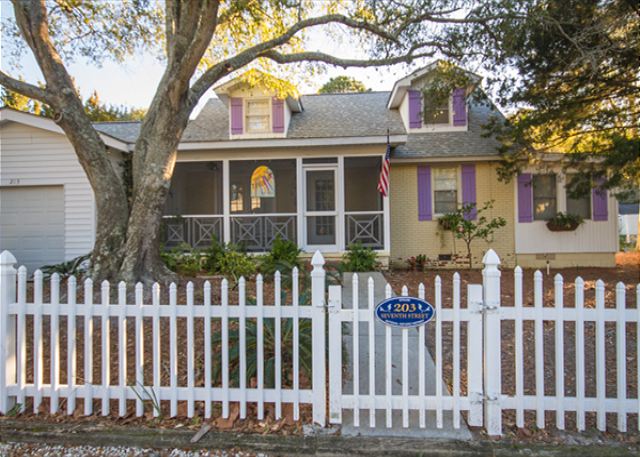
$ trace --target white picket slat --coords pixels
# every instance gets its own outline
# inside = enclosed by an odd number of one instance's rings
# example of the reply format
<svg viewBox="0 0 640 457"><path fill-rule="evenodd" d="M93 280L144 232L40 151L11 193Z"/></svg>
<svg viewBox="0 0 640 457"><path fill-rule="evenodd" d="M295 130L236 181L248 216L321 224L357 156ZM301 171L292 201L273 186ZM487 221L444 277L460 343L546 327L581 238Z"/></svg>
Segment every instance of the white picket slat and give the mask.
<svg viewBox="0 0 640 457"><path fill-rule="evenodd" d="M359 372L360 359L359 350L359 313L356 311L359 310L359 281L357 272L352 274L352 305L353 309L352 334L352 373L353 407L353 424L355 427L359 427L360 410L359 407L359 385L360 381Z"/></svg>
<svg viewBox="0 0 640 457"><path fill-rule="evenodd" d="M402 396L403 400L402 415L402 425L405 429L409 427L409 375L408 332L408 328L401 329L402 345ZM408 296L408 290L406 286L403 286L401 293L402 296Z"/></svg>
<svg viewBox="0 0 640 457"><path fill-rule="evenodd" d="M281 348L282 344L281 339L282 335L281 300L281 276L279 271L276 271L274 278L274 298L276 310L276 315L274 323L274 355L275 359L274 372L274 387L276 391L275 415L275 419L278 420L282 417L282 357Z"/></svg>
<svg viewBox="0 0 640 457"><path fill-rule="evenodd" d="M515 345L515 393L517 401L516 404L516 425L520 428L524 427L524 406L522 400L524 396L524 374L523 339L523 321L522 317L523 297L523 273L521 268L517 266L514 271L514 297L515 319L514 323Z"/></svg>
<svg viewBox="0 0 640 457"><path fill-rule="evenodd" d="M564 284L562 276L559 273L554 278L554 295L556 315L555 324L555 393L558 400L556 408L556 427L560 430L565 430L565 424L564 401L565 394L564 383L564 373L565 369L564 362L564 329L563 310L564 306L563 297L563 290Z"/></svg>
<svg viewBox="0 0 640 457"><path fill-rule="evenodd" d="M58 273L52 273L50 281L50 288L52 313L50 319L50 380L52 392L50 399L50 414L56 414L59 406L59 388L60 366L59 328L59 312L60 290L60 278Z"/></svg>
<svg viewBox="0 0 640 457"><path fill-rule="evenodd" d="M292 343L293 347L292 355L293 361L292 373L293 377L293 391L299 393L299 323L299 272L297 267L294 267L292 271L292 299L293 323L293 339ZM298 421L300 416L300 400L299 395L296 394L293 405L293 417L294 421Z"/></svg>
<svg viewBox="0 0 640 457"><path fill-rule="evenodd" d="M596 386L597 408L597 428L601 431L606 431L606 413L605 408L606 386L606 366L605 343L605 322L604 318L605 298L605 287L603 281L599 280L596 283L596 311L598 315L598 319L596 323Z"/></svg>
<svg viewBox="0 0 640 457"><path fill-rule="evenodd" d="M258 315L256 321L256 344L257 348L256 352L257 362L257 388L258 392L257 413L258 420L264 420L264 378L265 374L264 357L264 303L263 278L261 274L258 274L256 278L256 295Z"/></svg>
<svg viewBox="0 0 640 457"><path fill-rule="evenodd" d="M222 417L226 419L229 417L230 411L229 407L230 399L230 395L229 391L230 387L229 382L229 327L228 304L229 300L228 289L228 281L225 277L221 283L221 300L222 316L221 320L222 360L222 388L223 392L222 409Z"/></svg>
<svg viewBox="0 0 640 457"><path fill-rule="evenodd" d="M211 391L212 385L212 353L211 312L211 284L209 281L205 281L203 287L205 315L203 323L204 343L203 341L204 351L204 387L207 392L207 398L204 405L204 411L205 419L210 419L212 416L212 400L213 400Z"/></svg>
<svg viewBox="0 0 640 457"><path fill-rule="evenodd" d="M584 350L585 346L584 331L584 282L581 277L577 277L575 281L575 305L577 313L577 317L575 325L576 331L576 335L575 339L576 343L576 395L578 402L578 408L576 412L576 424L578 432L586 429L585 420L584 400L585 396L585 354Z"/></svg>
<svg viewBox="0 0 640 457"><path fill-rule="evenodd" d="M143 306L143 284L139 282L135 285L135 303L136 307L135 330L135 378L136 382L134 388L138 395L136 399L136 416L140 417L144 415L144 405L142 399L140 390L144 383L144 342L143 325L144 325L142 308Z"/></svg>
<svg viewBox="0 0 640 457"><path fill-rule="evenodd" d="M40 270L36 270L34 274L34 302L36 306L36 311L34 315L34 356L33 360L34 366L34 380L35 394L33 404L33 410L35 414L38 414L40 406L42 402L42 390L44 366L42 329L43 325L42 320L43 294L43 275Z"/></svg>
<svg viewBox="0 0 640 457"><path fill-rule="evenodd" d="M385 325L385 394L386 416L386 428L392 428L392 361L391 357L392 343L392 336L391 327ZM393 292L389 283L385 287L385 299L391 298Z"/></svg>
<svg viewBox="0 0 640 457"><path fill-rule="evenodd" d="M419 428L426 428L426 413L427 409L425 395L426 397L426 369L425 365L426 361L426 336L425 325L421 325L418 330L418 338L419 342L418 349L418 355L419 359L418 364L418 380L419 384L418 389L418 395L424 401L419 410ZM425 300L425 287L423 283L419 283L418 298Z"/></svg>
<svg viewBox="0 0 640 457"><path fill-rule="evenodd" d="M27 270L25 266L20 266L17 275L18 280L17 299L19 308L17 318L17 356L16 379L19 392L17 396L17 401L20 405L20 412L22 413L26 411L24 386L26 385L27 362L26 331L26 321L25 306L27 299Z"/></svg>
<svg viewBox="0 0 640 457"><path fill-rule="evenodd" d="M453 374L452 385L453 407L452 419L453 421L453 426L456 430L460 428L460 275L456 272L453 277L453 323L452 321L453 330L452 355L453 359L452 376Z"/></svg>
<svg viewBox="0 0 640 457"><path fill-rule="evenodd" d="M171 394L170 401L170 417L177 417L177 404L178 400L177 395L177 389L178 385L177 380L178 369L177 362L178 364L177 344L169 344L169 367ZM172 312L169 320L170 334L169 338L171 342L178 341L177 326L177 285L172 282L169 288L169 305Z"/></svg>
<svg viewBox="0 0 640 457"><path fill-rule="evenodd" d="M108 387L110 384L110 318L109 310L110 298L110 283L106 280L101 283L101 301L103 306L103 310L101 318L101 350L102 354L101 363L101 384ZM109 415L110 410L108 389L104 389L101 405L101 414L105 416Z"/></svg>
<svg viewBox="0 0 640 457"><path fill-rule="evenodd" d="M70 306L70 311L67 317L67 390L66 394L67 400L67 414L71 415L75 412L76 406L76 400L75 387L77 376L76 372L77 368L76 337L76 316L77 284L75 276L70 276L67 280L67 299Z"/></svg>
<svg viewBox="0 0 640 457"><path fill-rule="evenodd" d="M545 393L544 370L544 347L543 316L542 312L543 304L543 279L542 274L539 270L534 273L534 302L535 316L534 327L535 349L535 378L536 400L536 426L541 429L545 429L545 416L544 399Z"/></svg>
<svg viewBox="0 0 640 457"><path fill-rule="evenodd" d="M367 283L368 289L368 307L369 311L368 340L369 362L369 397L372 404L369 410L369 426L374 429L376 422L376 411L373 405L373 400L375 396L375 327L374 310L375 312L374 281L370 276Z"/></svg>
<svg viewBox="0 0 640 457"><path fill-rule="evenodd" d="M125 417L127 406L126 402L127 370L127 318L126 297L126 283L122 281L118 285L118 303L120 306L120 312L118 316L118 383L120 391L120 395L118 401L118 413L120 417Z"/></svg>
<svg viewBox="0 0 640 457"><path fill-rule="evenodd" d="M85 315L84 320L84 382L86 394L83 401L84 405L84 415L87 416L93 414L93 396L92 392L93 374L93 331L94 325L92 313L93 303L93 281L89 278L85 280L84 289L84 311Z"/></svg>
<svg viewBox="0 0 640 457"><path fill-rule="evenodd" d="M238 282L239 292L239 377L240 375L239 384L240 388L243 393L243 397L240 403L240 418L242 419L246 418L247 412L246 386L247 368L246 326L246 285L244 277L241 277ZM226 304L223 301L223 306L228 307L228 298ZM228 371L228 365L226 371Z"/></svg>
<svg viewBox="0 0 640 457"><path fill-rule="evenodd" d="M142 305L144 291L142 283L138 282L135 288L136 312L136 384L134 388L138 394L136 397L136 416L140 417L144 415L144 404L142 401L142 395L145 393L141 390L144 385L144 336L143 332L144 328L144 323L142 315Z"/></svg>
<svg viewBox="0 0 640 457"><path fill-rule="evenodd" d="M627 415L625 409L627 397L626 362L626 328L625 315L624 311L626 307L626 291L624 283L618 282L616 286L616 308L618 311L618 319L616 323L616 355L617 365L616 369L617 377L616 381L618 410L617 413L617 427L618 431L623 433L627 431Z"/></svg>
<svg viewBox="0 0 640 457"><path fill-rule="evenodd" d="M436 410L436 425L439 429L443 427L443 404L442 400L443 392L443 383L442 344L442 290L441 279L438 274L435 278L435 332L436 332L435 339L435 369L436 373L435 380Z"/></svg>
<svg viewBox="0 0 640 457"><path fill-rule="evenodd" d="M195 387L195 380L194 376L195 372L195 352L194 329L194 284L190 281L186 285L187 299L187 381L187 386L189 389L189 395L187 401L187 417L193 418L195 414L195 399L194 395Z"/></svg>
<svg viewBox="0 0 640 457"><path fill-rule="evenodd" d="M157 282L152 285L152 304L154 312L152 323L152 341L153 375L153 390L156 397L159 402L163 399L160 391L161 385L161 344L160 321L160 286ZM160 413L157 408L153 408L153 413L154 417L159 417Z"/></svg>

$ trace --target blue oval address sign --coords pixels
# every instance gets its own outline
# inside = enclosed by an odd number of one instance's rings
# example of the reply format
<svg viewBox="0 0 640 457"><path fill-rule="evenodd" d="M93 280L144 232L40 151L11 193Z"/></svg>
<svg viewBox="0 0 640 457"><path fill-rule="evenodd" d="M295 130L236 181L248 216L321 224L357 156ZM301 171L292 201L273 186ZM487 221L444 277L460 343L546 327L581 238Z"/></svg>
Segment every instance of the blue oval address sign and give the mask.
<svg viewBox="0 0 640 457"><path fill-rule="evenodd" d="M412 297L393 297L380 302L375 309L375 315L379 320L388 325L403 328L417 327L426 323L434 317L435 312L433 306L423 299Z"/></svg>

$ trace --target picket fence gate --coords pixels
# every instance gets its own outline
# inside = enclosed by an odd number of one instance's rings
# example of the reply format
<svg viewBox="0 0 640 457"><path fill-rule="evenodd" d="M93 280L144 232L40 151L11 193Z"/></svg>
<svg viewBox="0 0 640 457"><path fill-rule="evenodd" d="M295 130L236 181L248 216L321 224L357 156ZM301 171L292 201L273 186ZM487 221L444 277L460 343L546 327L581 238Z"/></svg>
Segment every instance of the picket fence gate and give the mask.
<svg viewBox="0 0 640 457"><path fill-rule="evenodd" d="M186 402L188 417L194 416L197 404L204 405L204 417L212 418L214 404L221 406L220 417L229 418L231 404L239 404L239 418L247 417L247 404L255 404L258 419L265 418L265 404L273 405L275 418L283 417L283 404L291 404L295 421L300 418L300 405L310 405L315 423L326 426L327 385L330 423L341 424L344 409L353 411L353 426L360 426L360 413L368 413L368 427L377 427L376 410L384 413L386 427L392 427L392 411L401 411L402 427L409 427L409 412L418 411L418 427L426 427L426 413L435 412L437 429L444 426L445 411L451 414L453 428L461 427L464 411L468 425L484 427L489 435L503 434L503 411L514 410L516 427L525 427L525 411L534 411L538 429L546 427L545 412L555 411L555 428L564 430L567 411L575 414L577 431L586 429L585 413L595 412L597 429L606 430L606 413L616 413L618 430L626 433L628 415L640 415L640 283L635 288L636 308L627 308L625 284L615 284L616 308L605 308L605 284L600 280L595 283L595 308L585 308L584 280L575 279L575 307L564 307L563 277L554 277L554 307L543 306L543 276L539 271L534 274L534 306L524 306L523 272L518 266L514 271L514 296L510 307L502 303L500 261L492 249L484 255L483 284L468 284L466 307L461 306L460 275L453 275L451 303L443 303L441 278L436 277L434 288L435 320L417 329L419 341L425 342L425 332L435 332L433 354L436 384L434 394L427 394L426 344L419 344L418 393L409 394L408 329L401 330L401 360L391 360L391 330L387 327L381 336L375 333L373 281L367 280L368 300L366 308L357 307L358 275L353 275L354 308L342 308L342 286L326 286L324 259L318 251L312 258L310 306L300 304L299 274L293 269L291 304L282 303L280 273L274 276L274 304L265 303L262 276L256 278L256 306L248 306L245 280L238 281L238 304L230 304L228 281L220 282L220 304L211 303L212 285L204 282L202 303L195 303L193 283L186 286L186 305L178 305L176 285L169 287L169 304L162 304L160 285L153 285L150 304L143 301L143 285L135 285L134 303L127 303L127 284L117 284L117 304L110 304L110 283L102 282L100 304L93 304L93 282L84 281L84 304L76 303L76 278L67 278L67 303L60 303L60 277L51 276L50 303L44 303L42 272L34 272L33 301L27 301L27 269L15 269L16 260L7 250L0 255L0 413L25 410L26 398L33 398L33 410L37 413L44 398L48 398L50 413L60 412L61 399L66 399L66 414L74 414L78 397L84 400L84 415L94 414L93 400L101 400L100 414L109 415L111 401L117 401L119 416L127 414L127 401L135 401L135 416L142 416L151 400L154 416L161 413L154 405L169 402L170 417L178 415L178 402ZM368 376L373 381L376 369L384 369L384 393L380 394L370 380L368 391L360 392L360 367L354 362L345 379L343 350L348 344L355 359L361 347L359 325L369 328L367 346L374 349L377 336L384 337L384 366L376 367L374 351L369 351ZM554 348L566 348L565 323L574 328L575 394L568 395L565 388L565 350L555 350L553 367L554 395L545 394L545 324L553 326ZM312 377L309 388L300 388L300 327L305 320L311 327ZM513 327L513 359L516 389L509 394L502 380L503 351L511 343L502 337L503 322ZM535 394L525 393L525 322L533 322ZM588 396L585 385L587 337L584 326L589 323L595 327L595 395ZM606 323L615 323L615 396L607 392L608 377ZM451 327L451 393L443 386L443 323ZM265 385L265 321L273 322L273 386ZM203 328L203 381L195 383L195 322ZM186 383L178 379L178 324L186 325ZM629 395L628 380L633 374L627 365L627 334L636 337L636 391ZM293 326L291 366L283 366L282 325L289 320ZM49 382L44 384L43 316L49 316ZM77 377L77 319L82 319L84 379ZM162 346L168 335L170 380L162 382ZM255 361L248 358L247 323L255 323ZM392 364L401 364L401 394L392 392ZM152 360L145 360L144 323L152 329ZM60 337L67 338L66 378L61 380ZM30 359L33 373L27 378L27 321L31 322L32 338ZM100 361L93 358L94 327L101 328ZM229 351L230 331L238 331L237 361ZM109 362L113 355L118 361L118 382L112 385ZM213 356L211 342L216 330L220 332L219 358ZM247 384L247 366L255 362L256 382ZM234 362L238 365L237 385L231 385L230 376ZM118 340L111 343L109 328L116 322ZM214 363L220 367L220 382L211 378ZM135 359L134 373L126 369L129 356ZM342 330L344 322L351 326L352 338ZM126 335L129 322L133 322L135 335ZM99 361L100 380L91 376ZM343 392L344 384L352 382L352 393ZM283 386L283 378L291 373L291 385ZM418 297L425 297L425 285L419 285ZM169 326L169 335L161 333L162 323ZM394 293L388 285L384 293L389 297ZM466 330L466 340L461 339L463 324ZM150 363L152 376L144 375ZM59 323L64 316L67 329ZM109 353L115 344L117 354ZM406 286L401 295L410 294ZM466 377L460 374L466 365Z"/></svg>

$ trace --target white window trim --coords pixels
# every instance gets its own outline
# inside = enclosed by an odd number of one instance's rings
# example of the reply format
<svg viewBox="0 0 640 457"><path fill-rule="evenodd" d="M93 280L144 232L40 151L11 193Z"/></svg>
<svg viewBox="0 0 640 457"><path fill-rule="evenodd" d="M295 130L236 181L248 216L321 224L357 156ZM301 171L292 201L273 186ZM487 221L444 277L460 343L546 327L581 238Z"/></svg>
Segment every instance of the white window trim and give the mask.
<svg viewBox="0 0 640 457"><path fill-rule="evenodd" d="M458 164L454 166L450 166L432 167L431 180L431 197L433 212L432 218L437 221L437 218L444 216L447 213L437 213L435 210L435 175L434 170L439 169L456 169L456 203L459 208L462 203L461 194L462 190L461 185L461 168Z"/></svg>

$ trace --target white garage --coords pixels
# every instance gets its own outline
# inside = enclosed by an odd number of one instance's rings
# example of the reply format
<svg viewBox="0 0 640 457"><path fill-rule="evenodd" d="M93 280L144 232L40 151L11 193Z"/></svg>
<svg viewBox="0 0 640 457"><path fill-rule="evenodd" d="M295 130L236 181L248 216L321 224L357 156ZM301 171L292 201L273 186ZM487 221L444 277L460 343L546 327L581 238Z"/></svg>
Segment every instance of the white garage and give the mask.
<svg viewBox="0 0 640 457"><path fill-rule="evenodd" d="M30 271L43 265L60 263L88 253L92 250L95 237L95 205L92 189L71 145L62 131L52 120L2 107L0 111L0 251L6 249L13 253L19 263L27 266ZM101 135L108 147L110 156L115 163L128 148L126 144L106 135Z"/></svg>
<svg viewBox="0 0 640 457"><path fill-rule="evenodd" d="M31 271L44 265L60 263L65 258L64 186L31 186L30 187L0 188L0 209L2 216L0 220L0 250L8 250L13 253L16 258Z"/></svg>

